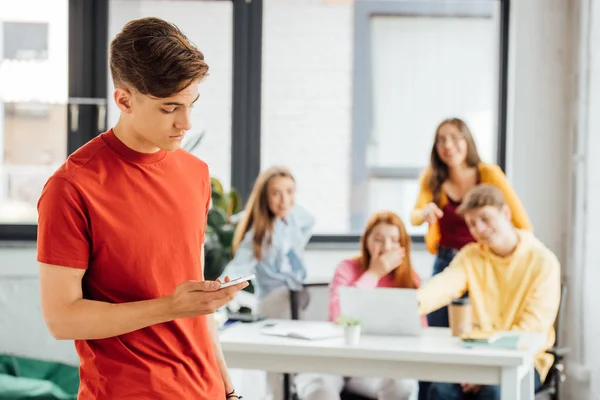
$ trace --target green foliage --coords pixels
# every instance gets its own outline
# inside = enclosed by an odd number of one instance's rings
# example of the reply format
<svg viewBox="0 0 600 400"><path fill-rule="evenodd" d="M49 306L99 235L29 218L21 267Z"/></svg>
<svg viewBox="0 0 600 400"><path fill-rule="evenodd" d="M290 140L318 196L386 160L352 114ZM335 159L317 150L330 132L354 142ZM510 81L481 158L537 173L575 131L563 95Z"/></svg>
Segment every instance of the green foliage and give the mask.
<svg viewBox="0 0 600 400"><path fill-rule="evenodd" d="M239 212L242 207L242 200L240 194L234 189L228 192L225 192L221 183L217 178L211 178L212 197L211 197L212 203L208 213L205 246L205 260L204 271L205 279L210 280L214 280L221 276L226 266L233 257L232 245L236 224L231 221L231 217ZM203 130L197 133L193 133L186 135L186 140L183 146L188 152L193 153L199 146L207 131ZM245 290L253 292L251 283ZM232 277L233 280L238 277Z"/></svg>
<svg viewBox="0 0 600 400"><path fill-rule="evenodd" d="M241 195L234 189L226 193L221 183L215 178L211 178L212 194L212 204L208 213L205 246L205 268L204 272L206 280L215 280L222 274L226 266L233 256L232 249L232 243L235 230L237 224L231 222L231 216L239 212L241 207Z"/></svg>

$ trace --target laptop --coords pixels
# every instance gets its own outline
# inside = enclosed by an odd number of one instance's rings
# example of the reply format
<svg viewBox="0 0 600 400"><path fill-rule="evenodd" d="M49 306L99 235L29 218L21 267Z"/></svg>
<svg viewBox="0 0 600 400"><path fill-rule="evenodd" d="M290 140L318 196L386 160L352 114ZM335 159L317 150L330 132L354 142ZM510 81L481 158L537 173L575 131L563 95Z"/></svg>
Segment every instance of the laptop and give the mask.
<svg viewBox="0 0 600 400"><path fill-rule="evenodd" d="M418 310L417 289L385 288L370 288L342 287L339 292L340 298L341 314L353 318L360 320L363 332L367 334L380 335L411 336L418 336L422 333L421 318Z"/></svg>

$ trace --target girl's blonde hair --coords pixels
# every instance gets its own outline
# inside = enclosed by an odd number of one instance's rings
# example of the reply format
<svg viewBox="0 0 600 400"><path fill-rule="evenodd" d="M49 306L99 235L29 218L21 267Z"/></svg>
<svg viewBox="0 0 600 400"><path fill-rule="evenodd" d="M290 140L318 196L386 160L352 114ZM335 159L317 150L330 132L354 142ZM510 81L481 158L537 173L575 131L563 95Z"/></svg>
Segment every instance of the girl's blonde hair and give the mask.
<svg viewBox="0 0 600 400"><path fill-rule="evenodd" d="M287 168L280 166L274 166L262 172L256 180L254 186L244 210L244 214L235 231L232 246L233 252L236 252L246 233L253 227L254 233L252 240L254 255L257 260L262 260L262 247L267 234L271 232L273 228L274 215L270 209L268 203L268 190L270 182L277 177L286 177L295 181L294 177Z"/></svg>

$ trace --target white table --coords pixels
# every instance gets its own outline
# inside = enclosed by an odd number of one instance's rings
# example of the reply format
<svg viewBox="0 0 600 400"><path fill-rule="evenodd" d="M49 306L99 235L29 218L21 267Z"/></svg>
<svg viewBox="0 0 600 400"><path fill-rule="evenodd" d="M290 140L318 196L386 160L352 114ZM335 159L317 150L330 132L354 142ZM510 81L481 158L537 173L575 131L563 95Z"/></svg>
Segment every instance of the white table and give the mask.
<svg viewBox="0 0 600 400"><path fill-rule="evenodd" d="M459 339L452 337L449 330L444 328L427 328L421 337L363 336L359 345L354 347L345 346L343 338L310 341L262 335L259 330L268 322L273 324L278 321L264 321L255 323L238 323L221 332L221 343L228 367L286 373L313 372L337 374L347 376L405 377L426 381L469 383L501 386L501 400L534 400L534 388L533 356L545 345L545 335L528 333L522 335L523 350L485 349L468 349L461 346Z"/></svg>

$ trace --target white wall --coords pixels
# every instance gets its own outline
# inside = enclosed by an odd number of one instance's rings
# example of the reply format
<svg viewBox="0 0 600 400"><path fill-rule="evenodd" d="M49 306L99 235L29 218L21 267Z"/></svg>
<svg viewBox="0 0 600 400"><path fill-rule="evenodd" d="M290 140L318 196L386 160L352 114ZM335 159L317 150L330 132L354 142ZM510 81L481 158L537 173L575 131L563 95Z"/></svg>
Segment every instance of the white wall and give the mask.
<svg viewBox="0 0 600 400"><path fill-rule="evenodd" d="M600 234L598 226L600 219L600 180L595 173L600 165L595 155L600 149L600 141L597 132L600 127L600 117L597 111L600 101L600 64L596 61L600 51L600 5L594 0L532 0L511 3L510 117L509 122L510 135L508 172L533 221L536 233L558 256L562 263L563 277L569 288L562 343L572 349L567 361L567 380L564 394L567 399L595 400L600 398L600 349L597 338L600 333L600 316L595 306L600 300L596 282L600 276L598 266L600 259L595 250Z"/></svg>
<svg viewBox="0 0 600 400"><path fill-rule="evenodd" d="M563 260L566 253L567 236L568 194L571 132L571 101L573 45L569 1L565 0L531 0L511 2L510 63L509 124L508 173L534 224L536 234Z"/></svg>
<svg viewBox="0 0 600 400"><path fill-rule="evenodd" d="M568 392L574 399L575 393L585 399L600 399L600 345L597 340L600 335L600 316L596 306L600 301L597 282L600 278L600 259L596 247L600 237L600 176L596 173L600 168L600 161L597 156L600 151L600 116L598 112L600 105L600 4L593 0L577 0L574 4L575 27L574 31L578 36L578 49L580 53L577 59L575 99L577 99L576 117L574 121L575 132L573 157L574 173L574 211L573 215L574 227L573 232L570 276L571 288L570 305L567 321L569 327L575 327L567 334L568 344L572 350L571 361L571 374L584 383L578 388L576 379L568 384Z"/></svg>
<svg viewBox="0 0 600 400"><path fill-rule="evenodd" d="M349 196L351 191L350 178L352 83L352 28L353 24L352 1L341 4L329 4L321 0L264 0L263 31L261 168L280 164L288 166L294 174L298 184L297 201L316 215L315 230L319 233L349 233L350 205Z"/></svg>
<svg viewBox="0 0 600 400"><path fill-rule="evenodd" d="M72 342L59 342L53 339L48 332L42 319L39 301L36 255L35 247L29 245L25 247L0 248L0 355L6 353L71 363L76 363L77 359Z"/></svg>

